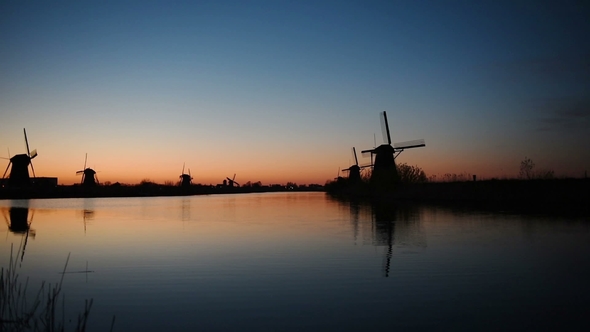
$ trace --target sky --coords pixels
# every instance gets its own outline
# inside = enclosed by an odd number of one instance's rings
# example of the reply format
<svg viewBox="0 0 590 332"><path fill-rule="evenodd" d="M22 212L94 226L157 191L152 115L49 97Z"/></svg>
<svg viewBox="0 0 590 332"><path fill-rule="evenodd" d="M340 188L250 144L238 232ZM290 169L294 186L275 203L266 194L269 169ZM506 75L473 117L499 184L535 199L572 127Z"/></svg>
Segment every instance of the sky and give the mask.
<svg viewBox="0 0 590 332"><path fill-rule="evenodd" d="M236 182L323 184L354 163L351 147L364 151L382 143L379 113L386 110L393 143L424 138L427 147L403 151L395 161L421 167L427 175L476 174L478 178L517 177L521 160L528 156L539 169L553 170L557 176L583 177L590 166L590 3L583 1L271 1L0 1L0 157L26 152L22 128L26 127L30 148L39 151L33 163L36 176L58 177L60 184L71 184L82 180L74 173L83 168L86 154L100 181L128 183L177 181L184 164L196 183L216 184L236 173ZM361 165L371 161L357 154ZM2 173L9 161L1 159Z"/></svg>

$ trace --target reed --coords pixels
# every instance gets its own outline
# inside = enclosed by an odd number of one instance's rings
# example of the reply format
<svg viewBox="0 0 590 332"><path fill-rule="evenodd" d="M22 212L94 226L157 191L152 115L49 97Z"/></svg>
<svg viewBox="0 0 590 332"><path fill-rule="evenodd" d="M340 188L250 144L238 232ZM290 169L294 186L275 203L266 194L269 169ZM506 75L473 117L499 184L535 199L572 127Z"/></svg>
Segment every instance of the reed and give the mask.
<svg viewBox="0 0 590 332"><path fill-rule="evenodd" d="M62 294L62 286L69 259L69 253L64 266L60 281L54 285L43 282L33 297L28 295L29 286L28 279L22 280L18 272L19 265L17 258L21 249L14 255L12 245L9 262L6 268L2 267L0 271L0 331L44 331L48 332L61 331L66 331L65 320L65 300ZM85 300L84 308L79 314L74 331L85 331L93 300Z"/></svg>

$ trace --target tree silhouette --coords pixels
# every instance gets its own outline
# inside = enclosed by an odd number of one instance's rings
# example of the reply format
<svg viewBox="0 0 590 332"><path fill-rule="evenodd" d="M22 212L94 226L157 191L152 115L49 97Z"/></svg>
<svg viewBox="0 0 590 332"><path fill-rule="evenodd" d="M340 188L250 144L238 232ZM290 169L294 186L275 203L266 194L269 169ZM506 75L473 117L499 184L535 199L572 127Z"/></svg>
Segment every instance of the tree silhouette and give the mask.
<svg viewBox="0 0 590 332"><path fill-rule="evenodd" d="M398 173L402 182L407 183L412 183L427 182L428 179L424 171L420 167L416 166L411 166L406 163L401 164L397 165Z"/></svg>
<svg viewBox="0 0 590 332"><path fill-rule="evenodd" d="M534 175L533 170L535 166L535 164L530 158L526 157L525 158L520 164L520 168L519 177L523 179L532 179Z"/></svg>

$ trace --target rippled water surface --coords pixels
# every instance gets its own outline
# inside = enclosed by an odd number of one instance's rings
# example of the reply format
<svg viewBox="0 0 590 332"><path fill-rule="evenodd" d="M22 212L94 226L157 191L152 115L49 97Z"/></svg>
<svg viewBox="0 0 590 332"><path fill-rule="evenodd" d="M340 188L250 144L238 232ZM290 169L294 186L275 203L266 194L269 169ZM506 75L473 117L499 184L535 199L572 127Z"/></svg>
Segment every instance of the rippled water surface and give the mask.
<svg viewBox="0 0 590 332"><path fill-rule="evenodd" d="M269 193L178 197L72 199L0 201L0 210L6 223L0 249L2 267L7 267L11 251L24 247L24 253L18 253L20 276L29 277L29 289L44 281L56 283L70 253L64 284L67 319L74 321L86 298L94 300L89 323L89 331L109 331L112 317L116 316L115 331L143 331L182 330L225 331L231 330L284 331L483 330L563 330L583 328L590 316L590 225L587 220L538 215L524 215L417 205L375 206L336 201L321 193Z"/></svg>

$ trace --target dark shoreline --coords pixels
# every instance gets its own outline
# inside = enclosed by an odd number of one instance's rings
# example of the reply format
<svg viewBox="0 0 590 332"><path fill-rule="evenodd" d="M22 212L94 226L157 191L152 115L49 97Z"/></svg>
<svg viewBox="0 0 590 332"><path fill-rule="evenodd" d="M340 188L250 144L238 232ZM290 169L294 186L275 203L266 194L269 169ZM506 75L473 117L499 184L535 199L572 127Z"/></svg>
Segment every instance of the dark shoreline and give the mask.
<svg viewBox="0 0 590 332"><path fill-rule="evenodd" d="M328 184L324 187L320 186L292 188L281 186L243 187L228 187L193 185L189 187L169 186L150 183L143 185L120 185L85 187L79 185L48 187L9 188L0 188L0 200L19 199L83 198L114 197L191 196L195 195L236 194L274 192L295 192L308 191L323 192L340 201L361 202L375 204L423 203L460 208L466 207L485 210L502 211L520 211L528 213L537 213L565 215L590 216L590 179L553 179L549 180L499 180L448 182L434 182L403 184L397 184L394 189L376 191L364 183L351 186L344 182Z"/></svg>
<svg viewBox="0 0 590 332"><path fill-rule="evenodd" d="M21 199L45 199L68 198L89 198L112 197L145 197L168 196L187 196L221 194L258 193L269 192L318 191L324 191L322 187L289 188L282 186L240 187L224 187L197 185L192 185L188 187L172 186L153 184L145 185L113 185L107 186L85 187L79 185L47 187L5 188L0 188L0 200Z"/></svg>
<svg viewBox="0 0 590 332"><path fill-rule="evenodd" d="M368 202L374 204L423 203L460 208L465 207L487 210L500 211L504 210L509 211L563 215L590 216L590 179L552 179L550 180L499 180L448 182L433 182L406 184L397 184L394 189L377 191L364 184L350 186L345 183L338 185L327 185L326 190L329 195L339 200L349 201Z"/></svg>

